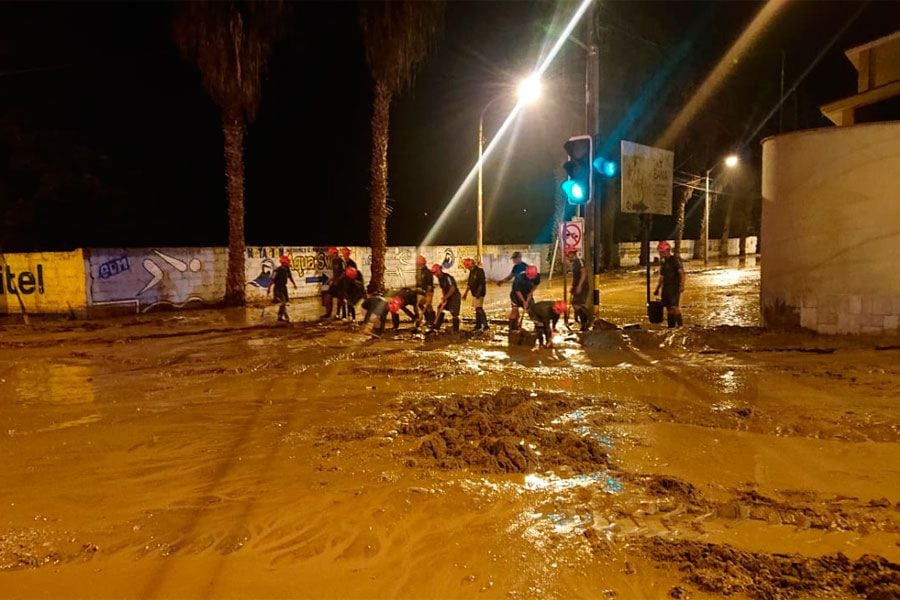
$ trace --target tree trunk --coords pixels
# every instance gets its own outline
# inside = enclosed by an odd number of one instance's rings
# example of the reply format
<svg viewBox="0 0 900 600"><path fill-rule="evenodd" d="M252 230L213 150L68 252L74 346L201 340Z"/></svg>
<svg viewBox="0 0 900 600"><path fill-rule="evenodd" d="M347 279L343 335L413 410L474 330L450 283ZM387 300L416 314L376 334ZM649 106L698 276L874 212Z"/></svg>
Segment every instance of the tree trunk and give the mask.
<svg viewBox="0 0 900 600"><path fill-rule="evenodd" d="M697 242L694 247L693 258L696 259L703 259L704 245L708 246L708 239L706 236L708 215L705 210L702 210L700 229ZM705 195L703 201L706 202ZM710 207L710 213L711 211L711 205Z"/></svg>
<svg viewBox="0 0 900 600"><path fill-rule="evenodd" d="M689 187L684 187L681 192L676 201L676 212L675 210L676 225L674 241L674 256L681 258L681 249L683 237L685 221L685 209L687 201L693 196L693 189Z"/></svg>
<svg viewBox="0 0 900 600"><path fill-rule="evenodd" d="M244 233L244 165L243 158L244 122L240 111L235 109L223 109L223 117L224 150L226 174L226 191L228 199L228 261L225 297L225 306L244 306L246 302L245 291L245 272L244 263L246 252Z"/></svg>
<svg viewBox="0 0 900 600"><path fill-rule="evenodd" d="M370 242L372 249L371 278L368 291L380 294L385 291L385 259L387 242L386 233L388 178L388 151L391 93L387 85L382 81L376 81L374 91L373 112L371 124L370 202Z"/></svg>
<svg viewBox="0 0 900 600"><path fill-rule="evenodd" d="M721 236L719 248L719 256L724 258L728 256L728 245L730 233L730 229L734 205L734 200L733 196L726 196L725 202L722 234Z"/></svg>

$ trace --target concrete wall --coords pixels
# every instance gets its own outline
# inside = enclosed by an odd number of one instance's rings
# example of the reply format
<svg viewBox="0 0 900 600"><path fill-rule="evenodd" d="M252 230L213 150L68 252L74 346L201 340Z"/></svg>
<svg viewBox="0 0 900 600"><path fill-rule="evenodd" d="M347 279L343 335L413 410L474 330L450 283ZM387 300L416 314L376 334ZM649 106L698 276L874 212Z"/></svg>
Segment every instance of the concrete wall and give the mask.
<svg viewBox="0 0 900 600"><path fill-rule="evenodd" d="M225 248L148 248L142 249L107 248L86 250L85 269L88 307L92 313L115 312L144 312L156 308L180 308L190 305L209 305L221 302L225 292L226 252Z"/></svg>
<svg viewBox="0 0 900 600"><path fill-rule="evenodd" d="M800 326L824 333L878 333L897 330L900 313L900 271L896 258L900 242L900 121L806 131L768 138L763 142L761 296L764 323L771 326Z"/></svg>
<svg viewBox="0 0 900 600"><path fill-rule="evenodd" d="M217 305L224 299L228 250L224 248L158 248L105 248L46 253L4 255L0 260L2 290L0 294L0 314L17 314L20 309L14 290L20 290L25 309L30 313L66 313L99 315L118 313L140 313L162 308L179 308ZM290 257L297 290L289 286L289 295L296 298L317 296L331 269L326 270L325 247L248 246L245 268L248 302L265 302L269 277L282 254ZM461 260L476 255L476 246L390 247L386 259L386 282L388 289L414 285L417 255L422 253L430 264L439 263L461 282L467 275ZM535 264L543 273L549 269L550 246L546 244L529 245L491 245L484 248L483 264L489 281L507 277L512 267L511 253L519 250L528 264ZM351 256L362 269L366 282L371 278L371 250L367 247L351 247ZM619 244L623 266L638 264L639 244ZM686 240L683 246L683 258L690 258L694 242ZM755 238L748 238L747 253L755 253ZM729 252L737 255L737 239L730 241ZM710 242L713 257L718 251L718 239Z"/></svg>
<svg viewBox="0 0 900 600"><path fill-rule="evenodd" d="M640 242L618 243L618 250L621 266L625 267L639 265L640 253ZM694 249L701 242L692 240L682 240L680 256L682 260L692 260ZM709 240L708 247L708 255L711 260L716 260L720 255L720 239ZM740 252L740 238L732 238L728 240L727 256L738 256ZM757 236L746 237L745 255L754 255L757 251ZM656 257L656 246L659 241L651 241L651 256ZM674 249L674 240L668 240L671 245Z"/></svg>
<svg viewBox="0 0 900 600"><path fill-rule="evenodd" d="M85 311L85 287L84 262L82 250L78 249L71 252L24 253L0 255L0 270L2 274L0 281L0 313L18 314L21 310L17 293L28 313L54 313L83 315Z"/></svg>

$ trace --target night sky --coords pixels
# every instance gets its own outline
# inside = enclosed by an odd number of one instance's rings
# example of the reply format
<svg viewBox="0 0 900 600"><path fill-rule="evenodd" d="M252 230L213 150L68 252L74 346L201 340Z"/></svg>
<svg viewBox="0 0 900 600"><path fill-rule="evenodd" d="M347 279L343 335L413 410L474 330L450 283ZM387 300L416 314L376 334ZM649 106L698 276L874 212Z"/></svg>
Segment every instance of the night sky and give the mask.
<svg viewBox="0 0 900 600"><path fill-rule="evenodd" d="M180 57L171 34L175 4L166 3L2 3L0 17L0 251L109 246L224 245L227 240L220 112L203 89L197 71ZM249 129L246 148L246 235L248 244L367 244L370 84L354 3L294 3L288 34L271 57L259 115ZM410 89L394 101L391 126L389 244L416 244L421 240L473 164L477 154L477 123L480 110L497 95L511 93L517 79L538 63L550 29L561 27L576 5L526 2L449 2L443 31ZM752 2L608 2L601 4L601 129L641 143L650 143L760 7ZM793 2L738 65L717 99L690 133L692 142L676 148L676 164L688 171L701 171L740 142L751 173L758 173L761 138L778 132L779 113L748 139L777 101L782 49L786 60L787 88L862 4L854 2ZM526 111L509 143L486 166L486 243L545 241L553 209L554 171L564 159L562 144L569 135L583 133L584 51L569 43L547 73L543 100ZM870 2L784 106L783 130L828 126L817 106L855 92L855 73L842 50L893 32L900 19L900 2ZM474 240L475 189L435 241L441 243L470 243ZM487 133L498 127L512 103L499 100L486 118ZM705 137L714 116L726 132Z"/></svg>

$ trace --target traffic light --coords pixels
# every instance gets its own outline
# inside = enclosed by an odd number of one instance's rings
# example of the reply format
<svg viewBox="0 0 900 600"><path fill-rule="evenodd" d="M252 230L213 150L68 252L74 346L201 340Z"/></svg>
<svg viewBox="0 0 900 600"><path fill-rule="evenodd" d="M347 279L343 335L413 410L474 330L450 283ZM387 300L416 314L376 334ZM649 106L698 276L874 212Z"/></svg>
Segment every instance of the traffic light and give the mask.
<svg viewBox="0 0 900 600"><path fill-rule="evenodd" d="M593 152L593 144L591 136L573 136L563 145L569 159L564 165L568 178L561 186L570 204L577 205L582 205L590 202L593 196L593 179L592 174Z"/></svg>
<svg viewBox="0 0 900 600"><path fill-rule="evenodd" d="M615 177L618 171L618 166L616 162L599 156L593 159L593 165L596 172L605 177L610 178Z"/></svg>

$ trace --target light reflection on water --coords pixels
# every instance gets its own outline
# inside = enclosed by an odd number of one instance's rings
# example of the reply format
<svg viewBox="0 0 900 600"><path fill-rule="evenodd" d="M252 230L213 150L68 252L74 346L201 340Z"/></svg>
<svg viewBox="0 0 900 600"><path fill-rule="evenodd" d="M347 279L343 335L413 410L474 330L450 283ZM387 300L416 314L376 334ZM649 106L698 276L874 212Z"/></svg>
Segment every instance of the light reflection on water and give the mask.
<svg viewBox="0 0 900 600"><path fill-rule="evenodd" d="M499 350L480 350L478 353L479 360L489 361L492 360L500 361L504 361L509 359L509 355L505 351Z"/></svg>
<svg viewBox="0 0 900 600"><path fill-rule="evenodd" d="M621 481L607 471L597 471L589 474L583 474L568 478L561 478L551 473L546 476L531 474L525 476L524 488L529 491L537 491L541 490L560 491L577 487L584 487L598 485L606 492L616 494L622 491Z"/></svg>
<svg viewBox="0 0 900 600"><path fill-rule="evenodd" d="M738 391L739 387L739 382L733 370L729 370L719 376L719 385L723 392L728 393L734 393Z"/></svg>
<svg viewBox="0 0 900 600"><path fill-rule="evenodd" d="M92 382L94 370L88 366L42 361L30 361L15 366L9 381L13 388L13 400L21 402L36 402L66 404L86 404L95 402L95 388Z"/></svg>

